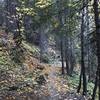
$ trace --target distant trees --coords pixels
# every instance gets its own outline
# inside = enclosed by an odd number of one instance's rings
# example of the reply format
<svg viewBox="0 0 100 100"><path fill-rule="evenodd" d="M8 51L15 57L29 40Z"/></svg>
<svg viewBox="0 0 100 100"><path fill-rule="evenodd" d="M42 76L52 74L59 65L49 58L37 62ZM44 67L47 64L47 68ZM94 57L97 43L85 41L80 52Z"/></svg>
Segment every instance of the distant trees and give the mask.
<svg viewBox="0 0 100 100"><path fill-rule="evenodd" d="M79 92L81 87L80 83L81 84L82 84L81 79L83 76L83 94L85 95L87 91L87 86L86 75L89 75L89 77L90 82L92 77L94 81L94 79L93 76L92 76L95 71L94 69L96 68L96 63L95 63L96 61L98 65L97 66L96 76L94 77L96 77L95 82L95 86L93 91L92 100L95 100L98 87L99 87L99 92L98 90L99 96L99 100L100 98L100 81L99 83L100 77L99 78L100 74L100 70L99 72L100 68L99 69L100 65L100 61L99 58L100 60L99 54L100 56L100 48L99 50L100 46L100 23L99 8L99 2L98 0L94 0L93 8L94 8L94 16L96 17L94 17L96 29L96 34L94 28L92 26L92 29L89 25L89 21L91 17L90 17L87 15L92 13L93 15L93 12L90 12L90 9L88 8L89 6L89 2L90 1L86 0L87 1L83 0L82 12L83 12L85 8L86 11L87 12L82 14L83 19L82 17L83 22L82 20L83 26L82 24L81 27L81 33L83 29L83 33L84 32L86 28L87 35L86 32L84 36L84 34L81 34L81 66L84 66L82 67L81 68L80 79L79 86L77 91ZM84 59L84 54L85 56L87 51L87 58L85 57ZM98 60L95 59L97 58L92 55L98 56L97 57ZM94 30L93 32L92 32L88 30L92 30L90 29ZM85 68L88 70L86 72L84 69ZM97 50L97 53L95 53L95 50ZM87 24L86 27L84 25ZM88 49L85 48L88 47ZM93 60L94 58L95 62ZM85 64L88 64L88 67L87 65ZM91 24L94 25L93 23ZM90 72L92 71L93 73ZM91 20L93 21L93 19ZM96 42L96 46L95 44ZM84 17L85 16L87 17ZM87 66L87 69L86 67ZM89 73L86 73L87 72Z"/></svg>
<svg viewBox="0 0 100 100"><path fill-rule="evenodd" d="M74 3L75 2L67 1L64 0L60 1L58 0L57 3L57 10L58 14L57 12L58 20L58 25L57 30L59 31L55 32L58 34L56 35L60 37L60 47L61 55L62 69L62 73L65 73L65 61L66 63L66 70L67 74L68 74L72 75L75 64L75 60L73 47L73 39L72 41L73 34L74 34L76 33L72 30L76 29L75 23L77 26L77 20L75 19L76 17L76 13L74 11L76 7L73 7Z"/></svg>

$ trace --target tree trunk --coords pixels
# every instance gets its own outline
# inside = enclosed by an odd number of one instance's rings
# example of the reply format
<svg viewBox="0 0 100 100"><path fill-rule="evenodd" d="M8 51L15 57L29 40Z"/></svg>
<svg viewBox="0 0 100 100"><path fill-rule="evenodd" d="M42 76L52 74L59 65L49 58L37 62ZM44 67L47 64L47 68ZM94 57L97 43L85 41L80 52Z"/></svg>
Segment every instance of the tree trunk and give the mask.
<svg viewBox="0 0 100 100"><path fill-rule="evenodd" d="M61 57L62 69L62 74L65 74L64 69L64 56L63 51L64 53L63 48L63 39L62 37L60 42L61 48Z"/></svg>
<svg viewBox="0 0 100 100"><path fill-rule="evenodd" d="M90 81L91 77L91 71L90 58L90 46L86 47L88 48L87 55L88 59L87 57L88 63L88 72L87 70L88 74L88 81ZM88 41L89 41L89 40L88 39Z"/></svg>
<svg viewBox="0 0 100 100"><path fill-rule="evenodd" d="M96 75L95 85L92 97L92 100L96 99L95 98L94 96L96 95L97 85L99 86L99 93L98 91L99 95L99 99L97 100L100 100L100 21L98 8L99 6L99 1L98 0L94 0L94 6L93 4L94 8L95 21L96 29L96 41L97 49L97 53L98 65Z"/></svg>
<svg viewBox="0 0 100 100"><path fill-rule="evenodd" d="M90 59L90 40L88 36L87 38L88 45L87 50L87 54L88 66L88 72L87 70L88 74L88 81L90 81L91 74L91 70ZM89 0L86 0L86 20L87 26L86 24L87 28L86 30L87 34L88 35L89 33L89 17L88 12L89 14L88 6Z"/></svg>
<svg viewBox="0 0 100 100"><path fill-rule="evenodd" d="M73 41L71 37L70 38L70 74L71 76L74 70L75 62L75 60L73 50L73 42L71 41Z"/></svg>
<svg viewBox="0 0 100 100"><path fill-rule="evenodd" d="M82 82L82 77L83 73L82 72L82 67L81 70L79 80L79 85L77 91L79 93L81 88Z"/></svg>
<svg viewBox="0 0 100 100"><path fill-rule="evenodd" d="M69 64L67 56L67 51L65 51L65 57L66 67L66 71L69 76Z"/></svg>
<svg viewBox="0 0 100 100"><path fill-rule="evenodd" d="M84 56L84 9L83 11L82 20L81 33L81 64L83 75L83 94L84 96L87 92L87 87L86 84L87 86L86 77L85 73L86 75L85 71L86 73L85 69Z"/></svg>
<svg viewBox="0 0 100 100"><path fill-rule="evenodd" d="M69 75L69 66L68 53L68 41L69 43L68 38L67 36L65 39L65 57L66 69L67 75Z"/></svg>
<svg viewBox="0 0 100 100"><path fill-rule="evenodd" d="M80 78L83 78L83 95L86 95L87 93L87 88L86 75L85 65L84 60L84 15L85 17L84 12L84 8L82 11L82 18L81 31L81 71ZM85 1L83 0L83 7L85 5ZM79 84L80 83L82 82L79 82ZM79 80L81 81L81 79ZM79 85L80 88L80 84ZM81 74L82 74L82 75L81 76Z"/></svg>
<svg viewBox="0 0 100 100"><path fill-rule="evenodd" d="M95 85L93 91L92 100L95 100L97 88L98 82L98 76L96 74ZM98 74L98 71L97 72ZM99 98L99 100L100 100L100 99Z"/></svg>

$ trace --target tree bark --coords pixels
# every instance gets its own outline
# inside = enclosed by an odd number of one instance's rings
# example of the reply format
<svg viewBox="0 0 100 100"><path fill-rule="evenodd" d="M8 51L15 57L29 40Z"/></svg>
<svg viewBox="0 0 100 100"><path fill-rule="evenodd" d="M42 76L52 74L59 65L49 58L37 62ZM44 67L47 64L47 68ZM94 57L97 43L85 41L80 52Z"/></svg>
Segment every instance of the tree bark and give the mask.
<svg viewBox="0 0 100 100"><path fill-rule="evenodd" d="M69 75L69 62L68 55L69 57L68 53L68 49L69 43L68 45L69 40L68 42L68 36L66 36L65 41L65 57L66 69L67 75Z"/></svg>
<svg viewBox="0 0 100 100"><path fill-rule="evenodd" d="M82 72L82 67L81 70L79 80L79 85L77 91L77 93L79 93L81 88L82 82L82 77L83 73Z"/></svg>
<svg viewBox="0 0 100 100"><path fill-rule="evenodd" d="M96 99L95 98L97 87L98 86L99 86L99 90L98 94L99 92L99 96L98 100L100 100L100 21L98 8L99 6L99 1L98 0L94 0L94 5L93 3L94 11L95 18L96 32L96 39L97 51L97 55L98 63L96 75L95 85L92 97L92 100Z"/></svg>
<svg viewBox="0 0 100 100"><path fill-rule="evenodd" d="M64 69L64 56L63 51L64 53L63 46L63 39L62 37L60 42L61 48L61 56L62 68L62 74L65 74Z"/></svg>
<svg viewBox="0 0 100 100"><path fill-rule="evenodd" d="M81 30L81 71L80 78L83 78L83 95L86 95L87 93L87 88L86 75L85 65L84 60L84 18L85 14L84 13L84 8L82 11L82 17ZM83 7L85 5L85 1L83 0ZM80 88L79 89L78 91L80 91L81 88ZM79 85L79 87L80 87L80 84ZM81 79L79 80L81 81ZM81 74L82 74L82 75L81 76ZM80 83L82 83L80 82L79 82Z"/></svg>

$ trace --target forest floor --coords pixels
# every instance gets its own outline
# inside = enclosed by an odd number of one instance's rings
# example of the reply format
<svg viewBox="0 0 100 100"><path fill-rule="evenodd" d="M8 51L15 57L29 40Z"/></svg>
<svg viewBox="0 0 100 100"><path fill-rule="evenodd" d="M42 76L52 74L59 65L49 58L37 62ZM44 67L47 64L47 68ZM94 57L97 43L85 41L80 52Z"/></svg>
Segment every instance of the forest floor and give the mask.
<svg viewBox="0 0 100 100"><path fill-rule="evenodd" d="M86 98L84 98L84 97L80 95L75 92L75 89L71 88L69 85L68 79L67 81L62 75L61 77L60 71L60 67L56 66L52 65L54 66L51 65L48 70L48 68L44 69L48 72L48 77L45 85L43 86L42 87L39 94L40 99L37 100L86 100Z"/></svg>
<svg viewBox="0 0 100 100"><path fill-rule="evenodd" d="M62 76L60 74L60 67L59 67L52 65L48 65L44 64L42 65L46 67L42 70L42 74L40 71L41 75L41 78L39 77L41 79L38 79L38 85L36 82L35 86L31 86L33 85L30 83L26 85L25 84L24 86L25 82L20 86L20 84L17 88L17 84L19 83L19 80L17 83L14 87L10 87L10 90L6 89L3 91L1 91L0 98L0 100L87 100L84 97L79 94L78 94L74 91L76 90L72 88L69 83L67 79L66 79ZM35 77L33 76L35 75L31 76L31 77ZM44 76L43 78L42 76L43 74ZM39 74L39 71L38 72Z"/></svg>
<svg viewBox="0 0 100 100"><path fill-rule="evenodd" d="M70 78L66 76L68 75L62 76L61 73L61 69L60 65L56 63L52 64L47 64L39 63L39 62L38 58L36 58L39 52L38 48L34 47L33 46L23 42L23 43L20 48L15 49L15 47L10 43L11 47L10 45L9 48L0 46L0 100L86 100L84 97L79 94L75 93L77 92L75 91L77 86L75 86L76 82L78 82L77 80L69 82ZM18 61L20 62L15 62ZM78 79L77 77L76 79ZM16 57L17 56L19 57Z"/></svg>

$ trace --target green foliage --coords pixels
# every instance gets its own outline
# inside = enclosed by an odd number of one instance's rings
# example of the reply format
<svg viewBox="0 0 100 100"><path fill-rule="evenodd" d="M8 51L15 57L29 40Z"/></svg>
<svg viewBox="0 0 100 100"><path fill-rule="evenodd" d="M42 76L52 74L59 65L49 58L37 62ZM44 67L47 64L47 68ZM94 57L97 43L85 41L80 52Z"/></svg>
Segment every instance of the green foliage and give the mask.
<svg viewBox="0 0 100 100"><path fill-rule="evenodd" d="M37 0L36 5L35 3L36 7L43 9L49 6L50 4L51 6L51 0Z"/></svg>
<svg viewBox="0 0 100 100"><path fill-rule="evenodd" d="M72 88L70 89L77 89L79 82L79 75L78 74L74 74L71 76L66 77L68 78L69 86L70 87ZM88 95L92 95L94 87L94 83L90 82L88 82L87 87L88 91Z"/></svg>
<svg viewBox="0 0 100 100"><path fill-rule="evenodd" d="M73 76L68 76L68 79L70 87L74 88L72 89L76 88L77 89L79 82L79 75L75 74L71 75Z"/></svg>
<svg viewBox="0 0 100 100"><path fill-rule="evenodd" d="M7 64L6 61L7 60L3 57L0 57L0 65L4 65Z"/></svg>
<svg viewBox="0 0 100 100"><path fill-rule="evenodd" d="M91 82L89 82L87 86L88 86L88 94L92 95L93 90L94 88L94 84Z"/></svg>
<svg viewBox="0 0 100 100"><path fill-rule="evenodd" d="M23 7L16 7L16 9L19 16L20 14L20 18L22 15L29 15L34 16L36 14L33 8L29 7L31 8L27 8L22 6Z"/></svg>
<svg viewBox="0 0 100 100"><path fill-rule="evenodd" d="M35 0L30 1L26 0L20 0L18 1L20 5L17 7L16 8L18 16L19 14L21 25L21 29L19 30L23 30L21 32L23 33L25 30L23 26L24 25L23 20L24 16L32 16L32 20L33 20L32 24L35 28L39 28L44 23L50 22L50 25L51 23L53 29L59 29L59 32L55 33L58 35L60 34L61 35L69 35L67 34L71 35L75 34L76 27L78 24L78 20L76 20L77 16L77 12L76 12L78 8L79 5L80 7L80 2L76 3L75 1L69 1L71 0L66 1L64 0L60 1L59 6L56 1L52 0L37 0L33 1ZM60 27L61 22L60 24L58 17L59 12L61 12L62 16L63 21L64 20L64 16L66 17L62 27ZM64 9L66 9L66 12L63 12ZM67 15L66 13L67 11Z"/></svg>
<svg viewBox="0 0 100 100"><path fill-rule="evenodd" d="M24 51L22 47L18 48L20 47L12 47L10 50L11 59L16 63L19 64L21 64L25 58L24 57Z"/></svg>

